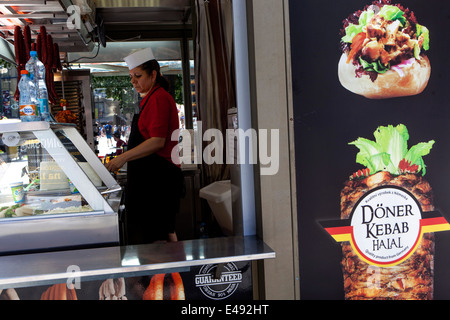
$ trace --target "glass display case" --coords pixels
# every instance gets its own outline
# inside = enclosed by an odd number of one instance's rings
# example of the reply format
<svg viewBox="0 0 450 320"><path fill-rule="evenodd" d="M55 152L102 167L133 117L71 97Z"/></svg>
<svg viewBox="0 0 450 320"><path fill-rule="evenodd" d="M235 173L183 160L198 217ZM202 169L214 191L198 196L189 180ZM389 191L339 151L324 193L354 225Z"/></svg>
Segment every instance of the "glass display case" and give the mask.
<svg viewBox="0 0 450 320"><path fill-rule="evenodd" d="M114 178L107 170L73 125L44 122L20 122L12 120L1 120L0 126L0 254L9 254L13 252L46 251L61 249L113 245L119 243L119 232L118 213L108 197L113 193L118 194L121 189Z"/></svg>

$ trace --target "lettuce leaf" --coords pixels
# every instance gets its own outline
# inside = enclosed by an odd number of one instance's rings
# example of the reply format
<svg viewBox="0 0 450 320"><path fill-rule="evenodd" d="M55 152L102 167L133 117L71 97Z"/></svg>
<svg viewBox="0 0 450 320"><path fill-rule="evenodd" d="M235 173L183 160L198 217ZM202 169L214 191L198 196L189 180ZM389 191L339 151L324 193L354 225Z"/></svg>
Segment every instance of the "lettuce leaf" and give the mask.
<svg viewBox="0 0 450 320"><path fill-rule="evenodd" d="M359 18L358 25L352 24L348 24L350 25L346 27L345 32L346 30L346 34L342 39L342 41L348 43L352 43L353 38L358 34L362 32L363 32L363 27L367 25L367 24L372 18L375 14L373 10L369 10L367 11L363 11L360 16Z"/></svg>
<svg viewBox="0 0 450 320"><path fill-rule="evenodd" d="M430 38L429 31L426 27L419 24L416 24L416 29L417 37L420 37L422 34L424 38L424 41L422 47L425 51L428 51L430 48Z"/></svg>
<svg viewBox="0 0 450 320"><path fill-rule="evenodd" d="M348 24L350 25L346 27L345 32L346 30L346 34L343 38L342 36L342 41L348 43L352 43L353 38L358 34L362 32L363 28L363 26L352 24Z"/></svg>
<svg viewBox="0 0 450 320"><path fill-rule="evenodd" d="M399 20L403 27L406 25L406 19L404 16L404 12L400 10L397 6L388 5L384 5L381 9L379 13L379 15L383 17L385 20L394 21Z"/></svg>
<svg viewBox="0 0 450 320"><path fill-rule="evenodd" d="M427 174L426 173L426 167L423 160L423 156L428 155L430 152L432 148L435 143L436 142L432 140L427 143L420 143L415 146L412 147L408 152L405 157L405 159L411 162L411 163L419 166L419 170L422 170L423 175Z"/></svg>
<svg viewBox="0 0 450 320"><path fill-rule="evenodd" d="M381 171L392 170L393 166L391 162L389 154L383 151L381 146L377 143L364 138L360 138L349 145L354 145L360 149L360 151L357 155L356 162L364 166L365 167L369 168L371 174Z"/></svg>
<svg viewBox="0 0 450 320"><path fill-rule="evenodd" d="M390 155L390 159L393 165L397 168L400 162L404 157L407 153L408 149L407 143L409 139L408 131L405 125L400 124L396 127L391 126L385 127L379 127L374 133L377 142L381 147L383 151Z"/></svg>
<svg viewBox="0 0 450 320"><path fill-rule="evenodd" d="M359 60L361 65L365 71L374 71L380 74L387 73L385 72L389 71L391 67L389 63L387 66L385 66L383 65L380 60L378 60L375 62L370 63L359 57Z"/></svg>
<svg viewBox="0 0 450 320"><path fill-rule="evenodd" d="M435 142L431 141L427 143L419 143L408 150L407 143L409 139L409 134L405 125L401 124L395 127L391 125L385 127L381 126L374 132L375 142L364 138L360 138L349 144L356 146L360 151L357 155L356 162L370 169L370 173L374 174L381 171L387 171L394 175L400 175L399 166L400 162L404 159L410 161L412 165L417 165L424 176L426 173L426 167L423 161L423 156L428 155Z"/></svg>
<svg viewBox="0 0 450 320"><path fill-rule="evenodd" d="M363 11L360 16L359 19L359 25L366 26L370 20L374 17L375 13L373 10L369 10L367 11Z"/></svg>

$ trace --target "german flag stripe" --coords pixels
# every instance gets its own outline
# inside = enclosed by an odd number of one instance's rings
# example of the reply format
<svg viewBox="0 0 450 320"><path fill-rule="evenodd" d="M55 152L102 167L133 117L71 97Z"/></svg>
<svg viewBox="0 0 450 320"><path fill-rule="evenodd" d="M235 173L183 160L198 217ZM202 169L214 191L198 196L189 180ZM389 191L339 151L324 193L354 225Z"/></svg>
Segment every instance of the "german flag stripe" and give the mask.
<svg viewBox="0 0 450 320"><path fill-rule="evenodd" d="M338 242L350 241L352 236L353 228L352 226L344 226L342 227L337 227L325 228L326 231Z"/></svg>
<svg viewBox="0 0 450 320"><path fill-rule="evenodd" d="M421 220L421 226L424 233L428 233L446 231L450 231L450 225L447 220L443 217L442 216L440 217L436 217L424 219Z"/></svg>
<svg viewBox="0 0 450 320"><path fill-rule="evenodd" d="M350 220L337 220L333 221L327 221L321 222L322 227L326 230L329 235L331 235L336 242L341 242L350 241L352 238L353 228L350 224ZM450 231L450 225L446 219L446 218L437 212L429 212L424 215L425 216L420 222L422 230L422 233L431 233L445 231Z"/></svg>

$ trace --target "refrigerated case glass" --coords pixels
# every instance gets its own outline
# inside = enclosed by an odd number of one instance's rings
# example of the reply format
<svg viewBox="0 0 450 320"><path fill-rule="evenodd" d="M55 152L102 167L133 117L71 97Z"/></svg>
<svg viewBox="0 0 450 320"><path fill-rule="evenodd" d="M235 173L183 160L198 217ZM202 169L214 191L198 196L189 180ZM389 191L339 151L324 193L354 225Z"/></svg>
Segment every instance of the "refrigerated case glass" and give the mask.
<svg viewBox="0 0 450 320"><path fill-rule="evenodd" d="M0 126L0 240L16 232L24 234L32 239L32 234L39 238L37 246L52 247L51 238L57 246L80 245L84 243L107 242L114 242L117 237L117 214L108 202L105 195L120 191L120 187L81 136L74 125L66 124L51 124L47 122L15 122L2 120ZM34 248L34 244L24 243L26 249ZM38 235L46 234L47 240L43 241ZM10 245L0 246L0 253ZM18 249L20 245L13 246Z"/></svg>

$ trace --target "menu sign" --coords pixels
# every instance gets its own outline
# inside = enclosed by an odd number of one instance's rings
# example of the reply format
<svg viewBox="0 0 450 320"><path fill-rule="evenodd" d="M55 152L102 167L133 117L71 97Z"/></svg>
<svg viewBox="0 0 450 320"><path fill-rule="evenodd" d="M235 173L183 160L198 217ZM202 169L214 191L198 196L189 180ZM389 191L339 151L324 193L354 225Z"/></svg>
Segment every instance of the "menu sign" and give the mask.
<svg viewBox="0 0 450 320"><path fill-rule="evenodd" d="M293 83L299 241L300 287L302 299L449 299L450 274L447 270L450 254L450 221L447 217L450 212L449 180L450 112L445 102L449 100L447 85L450 68L445 47L441 42L448 37L444 30L450 30L450 22L444 13L450 11L450 2L434 0L405 0L397 2L388 0L347 0L336 7L333 1L325 1L318 8L316 3L294 1L290 2Z"/></svg>

